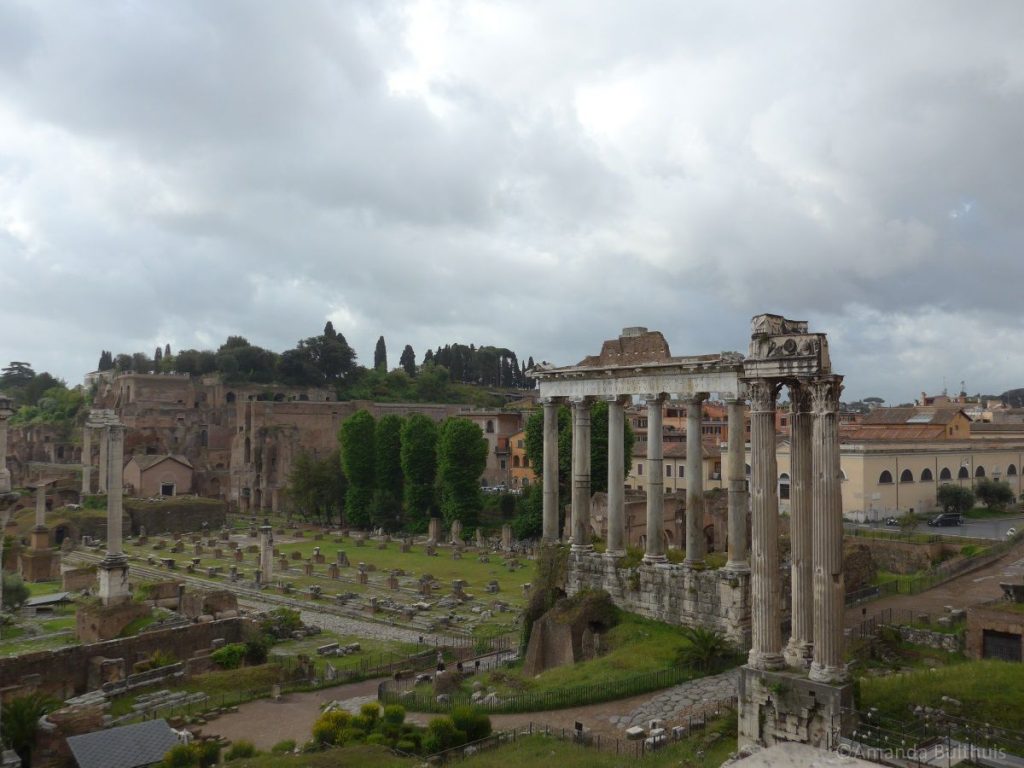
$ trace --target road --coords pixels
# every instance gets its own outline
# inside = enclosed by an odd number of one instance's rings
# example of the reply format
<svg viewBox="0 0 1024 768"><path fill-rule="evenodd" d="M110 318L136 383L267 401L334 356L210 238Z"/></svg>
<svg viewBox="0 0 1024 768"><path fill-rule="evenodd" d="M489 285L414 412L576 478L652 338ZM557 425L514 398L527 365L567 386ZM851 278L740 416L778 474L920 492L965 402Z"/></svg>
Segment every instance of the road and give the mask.
<svg viewBox="0 0 1024 768"><path fill-rule="evenodd" d="M1024 517L1016 516L984 519L966 519L961 526L932 527L923 522L913 532L917 534L936 534L947 536L1000 540L1005 539L1008 529L1013 528L1019 531L1024 527ZM899 532L901 528L895 527L888 527L880 523L846 524L849 528L872 529Z"/></svg>

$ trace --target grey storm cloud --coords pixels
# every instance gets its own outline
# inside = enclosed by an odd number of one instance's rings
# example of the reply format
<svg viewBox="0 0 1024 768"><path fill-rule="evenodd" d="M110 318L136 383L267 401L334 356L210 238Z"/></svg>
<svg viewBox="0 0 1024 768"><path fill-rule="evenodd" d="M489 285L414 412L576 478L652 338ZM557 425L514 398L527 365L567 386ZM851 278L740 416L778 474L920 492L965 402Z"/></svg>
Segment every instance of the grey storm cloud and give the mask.
<svg viewBox="0 0 1024 768"><path fill-rule="evenodd" d="M1018 299L1024 273L1024 154L1018 148L1024 117L1024 5L1007 1L976 8L962 3L484 2L19 2L0 2L0 273L3 283L1 360L23 359L76 383L104 350L125 351L215 346L232 333L281 351L333 321L366 360L381 333L394 350L409 342L418 351L451 341L499 344L542 360L575 362L627 324L663 329L676 354L744 348L750 315L767 310L809 320L832 337L833 358L851 396L879 395L897 401L965 379L969 390L993 393L1024 384Z"/></svg>

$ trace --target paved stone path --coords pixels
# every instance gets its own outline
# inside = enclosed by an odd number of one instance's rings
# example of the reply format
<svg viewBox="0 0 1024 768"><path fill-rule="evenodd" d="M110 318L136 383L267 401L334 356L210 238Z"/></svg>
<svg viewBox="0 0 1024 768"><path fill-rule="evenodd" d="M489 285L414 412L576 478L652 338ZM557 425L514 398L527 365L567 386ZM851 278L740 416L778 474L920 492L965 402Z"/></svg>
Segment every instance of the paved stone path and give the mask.
<svg viewBox="0 0 1024 768"><path fill-rule="evenodd" d="M624 715L614 715L609 718L609 722L616 727L623 729L638 725L646 727L649 720L657 718L671 722L681 711L707 704L712 704L736 696L737 690L738 670L731 670L724 673L686 682L665 691L650 698L639 707Z"/></svg>

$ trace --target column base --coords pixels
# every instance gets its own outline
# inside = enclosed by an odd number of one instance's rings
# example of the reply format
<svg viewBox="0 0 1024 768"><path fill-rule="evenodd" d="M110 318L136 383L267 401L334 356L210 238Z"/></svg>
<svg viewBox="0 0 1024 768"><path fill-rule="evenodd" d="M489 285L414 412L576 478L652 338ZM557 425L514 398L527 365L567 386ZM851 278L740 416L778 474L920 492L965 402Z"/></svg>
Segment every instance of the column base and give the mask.
<svg viewBox="0 0 1024 768"><path fill-rule="evenodd" d="M729 561L725 566L725 570L737 573L749 573L751 570L749 563L745 561Z"/></svg>
<svg viewBox="0 0 1024 768"><path fill-rule="evenodd" d="M132 600L129 588L128 574L129 568L127 558L121 555L119 560L117 556L105 558L100 564L97 571L98 583L98 594L103 605L114 605Z"/></svg>
<svg viewBox="0 0 1024 768"><path fill-rule="evenodd" d="M541 546L557 546L562 542L556 537L543 537L541 541Z"/></svg>
<svg viewBox="0 0 1024 768"><path fill-rule="evenodd" d="M848 675L845 665L841 666L836 666L822 665L816 662L812 662L808 676L812 680L816 682L836 684L846 682Z"/></svg>
<svg viewBox="0 0 1024 768"><path fill-rule="evenodd" d="M610 559L617 559L626 556L626 550L617 549L615 550L606 550L603 556Z"/></svg>
<svg viewBox="0 0 1024 768"><path fill-rule="evenodd" d="M779 671L786 668L786 663L782 653L763 653L751 650L748 656L748 666L758 670L769 671Z"/></svg>
<svg viewBox="0 0 1024 768"><path fill-rule="evenodd" d="M573 554L584 554L588 553L593 552L593 544L587 544L583 545L572 543L570 551Z"/></svg>
<svg viewBox="0 0 1024 768"><path fill-rule="evenodd" d="M642 560L643 564L650 565L655 565L665 563L667 562L667 556L662 554L655 555L651 554L645 554Z"/></svg>
<svg viewBox="0 0 1024 768"><path fill-rule="evenodd" d="M810 666L813 654L813 643L807 642L798 642L791 638L783 652L783 656L788 666L806 669Z"/></svg>
<svg viewBox="0 0 1024 768"><path fill-rule="evenodd" d="M11 485L11 475L10 471L4 468L0 470L0 493L8 493L12 490Z"/></svg>

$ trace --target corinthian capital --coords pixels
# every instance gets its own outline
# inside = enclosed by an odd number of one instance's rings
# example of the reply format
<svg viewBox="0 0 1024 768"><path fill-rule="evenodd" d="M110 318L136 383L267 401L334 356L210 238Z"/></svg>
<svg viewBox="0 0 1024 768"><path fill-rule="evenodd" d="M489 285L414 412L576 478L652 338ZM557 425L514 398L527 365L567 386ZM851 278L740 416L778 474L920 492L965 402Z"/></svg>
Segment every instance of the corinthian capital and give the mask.
<svg viewBox="0 0 1024 768"><path fill-rule="evenodd" d="M776 407L776 401L780 386L778 383L767 379L756 379L749 382L748 386L752 412L757 412L774 411Z"/></svg>
<svg viewBox="0 0 1024 768"><path fill-rule="evenodd" d="M839 400L843 389L841 376L836 375L814 379L809 385L812 407L812 411L817 414L837 413L839 406Z"/></svg>
<svg viewBox="0 0 1024 768"><path fill-rule="evenodd" d="M803 413L811 411L811 394L807 382L794 382L789 385L789 395L792 413Z"/></svg>

